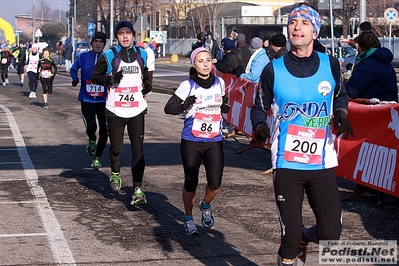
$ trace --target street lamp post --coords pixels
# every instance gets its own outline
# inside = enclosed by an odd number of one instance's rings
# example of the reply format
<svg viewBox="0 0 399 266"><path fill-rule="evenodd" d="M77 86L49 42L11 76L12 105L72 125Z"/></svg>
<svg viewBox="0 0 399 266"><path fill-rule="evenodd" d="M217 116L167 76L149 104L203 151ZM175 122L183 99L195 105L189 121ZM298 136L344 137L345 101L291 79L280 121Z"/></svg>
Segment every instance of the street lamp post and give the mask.
<svg viewBox="0 0 399 266"><path fill-rule="evenodd" d="M72 19L72 35L71 33L72 37L72 41L71 39L73 49L72 52L72 62L74 62L75 46L75 35L74 31L75 33L76 15L76 0L74 0L74 15Z"/></svg>
<svg viewBox="0 0 399 266"><path fill-rule="evenodd" d="M58 19L60 23L61 21L61 1L59 1L59 18Z"/></svg>
<svg viewBox="0 0 399 266"><path fill-rule="evenodd" d="M109 37L112 45L112 42L114 38L114 13L113 0L110 0L110 35Z"/></svg>
<svg viewBox="0 0 399 266"><path fill-rule="evenodd" d="M33 17L32 30L32 43L35 43L35 0L32 0L33 7L32 12Z"/></svg>

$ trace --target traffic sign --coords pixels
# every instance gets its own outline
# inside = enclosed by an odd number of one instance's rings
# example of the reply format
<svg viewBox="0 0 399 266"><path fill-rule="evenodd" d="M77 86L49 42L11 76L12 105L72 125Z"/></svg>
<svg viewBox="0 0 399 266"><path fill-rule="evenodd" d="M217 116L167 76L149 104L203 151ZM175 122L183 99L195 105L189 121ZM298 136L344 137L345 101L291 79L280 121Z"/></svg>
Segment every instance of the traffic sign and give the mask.
<svg viewBox="0 0 399 266"><path fill-rule="evenodd" d="M330 1L328 0L318 0L318 10L329 10ZM333 0L331 1L332 9L343 9L343 1L341 0Z"/></svg>
<svg viewBox="0 0 399 266"><path fill-rule="evenodd" d="M387 21L388 22L392 23L396 21L398 18L398 11L394 8L390 7L392 8L387 8L384 12L384 17Z"/></svg>
<svg viewBox="0 0 399 266"><path fill-rule="evenodd" d="M16 34L20 34L23 33L23 30L21 29L18 29L14 30L15 35Z"/></svg>
<svg viewBox="0 0 399 266"><path fill-rule="evenodd" d="M88 23L88 36L90 36L90 37L94 35L96 27L95 23Z"/></svg>
<svg viewBox="0 0 399 266"><path fill-rule="evenodd" d="M135 31L146 30L150 30L151 28L151 27L147 20L141 15L134 25L134 29Z"/></svg>
<svg viewBox="0 0 399 266"><path fill-rule="evenodd" d="M42 36L42 31L39 29L41 28L37 28L35 32L35 37L42 37L43 35Z"/></svg>

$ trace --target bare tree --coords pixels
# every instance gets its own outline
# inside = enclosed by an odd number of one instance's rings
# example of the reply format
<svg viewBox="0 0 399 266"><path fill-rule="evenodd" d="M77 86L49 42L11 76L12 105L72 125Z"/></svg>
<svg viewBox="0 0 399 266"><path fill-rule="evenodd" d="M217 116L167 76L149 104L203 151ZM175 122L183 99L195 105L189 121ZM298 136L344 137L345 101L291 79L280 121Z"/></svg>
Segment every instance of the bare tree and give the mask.
<svg viewBox="0 0 399 266"><path fill-rule="evenodd" d="M387 36L389 32L389 23L382 19L384 16L384 12L387 8L392 7L398 9L399 3L397 0L367 0L366 5L366 20L371 22L373 28L378 36ZM360 11L359 0L344 0L343 3L343 10L333 10L333 14L334 18L339 18L342 22L342 35L347 36L350 28L359 26L359 15ZM318 0L310 0L305 2L316 7L318 6ZM329 17L329 10L323 10L319 14ZM396 31L399 29L397 25L393 25L392 30Z"/></svg>
<svg viewBox="0 0 399 266"><path fill-rule="evenodd" d="M223 4L221 0L207 0L203 3L205 3L208 20L210 30L214 33L216 32L217 20Z"/></svg>
<svg viewBox="0 0 399 266"><path fill-rule="evenodd" d="M193 24L192 27L193 25L194 32L198 32L203 30L206 28L207 22L206 24L206 19L207 15L206 8L202 7L198 4L193 3L192 10L191 8L188 14L188 17L191 17L191 20Z"/></svg>
<svg viewBox="0 0 399 266"><path fill-rule="evenodd" d="M39 0L39 3L35 5L35 15L36 19L47 19L52 18L51 16L52 10L46 0Z"/></svg>
<svg viewBox="0 0 399 266"><path fill-rule="evenodd" d="M368 0L367 3L367 12L366 16L369 18L376 33L380 36L388 36L389 34L389 27L390 29L389 23L384 19L380 19L384 17L384 11L388 8L392 7L398 9L399 5L398 1L390 0L379 1L375 0ZM398 30L398 26L394 25L392 25L392 30L393 32Z"/></svg>
<svg viewBox="0 0 399 266"><path fill-rule="evenodd" d="M351 20L358 16L359 12L359 0L345 0L347 1L343 1L343 9L341 10L334 11L334 16L338 17L342 22L342 35L344 36L348 36L349 30L353 22Z"/></svg>

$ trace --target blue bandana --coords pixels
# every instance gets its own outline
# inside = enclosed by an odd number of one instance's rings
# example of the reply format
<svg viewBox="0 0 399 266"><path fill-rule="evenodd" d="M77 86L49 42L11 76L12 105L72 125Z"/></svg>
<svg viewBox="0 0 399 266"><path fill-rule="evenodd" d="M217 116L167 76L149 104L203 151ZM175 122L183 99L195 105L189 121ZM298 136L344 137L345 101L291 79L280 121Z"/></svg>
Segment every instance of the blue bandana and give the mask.
<svg viewBox="0 0 399 266"><path fill-rule="evenodd" d="M300 5L292 10L288 18L288 24L290 23L292 19L297 18L302 18L307 20L311 22L315 33L317 38L320 31L321 23L320 17L317 11L312 8L312 7L305 5Z"/></svg>

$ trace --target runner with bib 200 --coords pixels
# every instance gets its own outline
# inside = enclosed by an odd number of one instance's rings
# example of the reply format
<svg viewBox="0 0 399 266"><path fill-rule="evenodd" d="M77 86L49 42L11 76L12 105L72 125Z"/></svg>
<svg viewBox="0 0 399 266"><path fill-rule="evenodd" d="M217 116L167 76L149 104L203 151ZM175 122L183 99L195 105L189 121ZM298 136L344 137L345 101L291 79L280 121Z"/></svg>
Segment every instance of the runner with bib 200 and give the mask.
<svg viewBox="0 0 399 266"><path fill-rule="evenodd" d="M341 72L338 60L332 56L314 51L313 44L320 30L321 22L318 12L313 8L305 4L299 4L292 9L288 18L288 38L290 42L290 52L268 64L260 76L259 91L251 111L251 120L256 139L261 142L270 136L272 145L271 149L275 196L281 228L281 243L278 252L277 265L287 265L296 266L305 264L307 243L322 240L338 240L341 233L341 206L334 168L338 163L332 131L331 120L334 116L334 125L338 136L344 133L343 137L347 138L354 133L347 118L348 97L341 83ZM316 219L316 225L305 229L302 221L302 203L305 192ZM273 114L268 118L269 108Z"/></svg>

